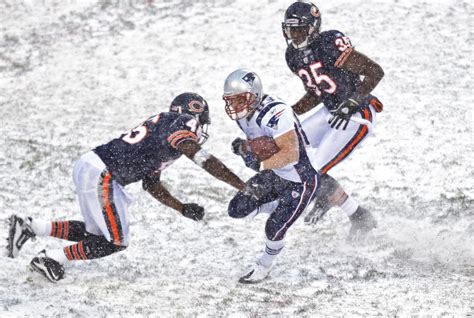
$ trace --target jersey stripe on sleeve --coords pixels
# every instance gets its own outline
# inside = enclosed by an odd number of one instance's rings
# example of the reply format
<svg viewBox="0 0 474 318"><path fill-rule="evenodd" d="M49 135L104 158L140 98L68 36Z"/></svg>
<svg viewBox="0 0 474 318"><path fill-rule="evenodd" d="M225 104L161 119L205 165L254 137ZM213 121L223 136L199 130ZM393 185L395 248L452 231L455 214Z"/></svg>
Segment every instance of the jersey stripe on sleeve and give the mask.
<svg viewBox="0 0 474 318"><path fill-rule="evenodd" d="M353 50L353 47L349 47L345 51L344 50L338 58L335 63L335 67L340 68L341 68Z"/></svg>

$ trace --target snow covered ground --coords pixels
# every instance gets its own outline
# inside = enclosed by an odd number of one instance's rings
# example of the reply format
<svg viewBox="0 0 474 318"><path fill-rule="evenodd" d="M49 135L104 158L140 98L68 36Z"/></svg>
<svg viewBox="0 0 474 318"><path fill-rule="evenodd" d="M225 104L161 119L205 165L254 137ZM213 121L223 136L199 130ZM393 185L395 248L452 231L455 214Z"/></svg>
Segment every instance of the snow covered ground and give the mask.
<svg viewBox="0 0 474 318"><path fill-rule="evenodd" d="M323 29L339 29L349 36L356 48L381 64L387 74L375 92L385 104L373 137L348 160L332 170L335 177L376 215L380 226L363 245L353 246L344 242L350 224L340 210L334 208L318 226L306 226L300 219L287 234L287 244L268 280L257 285L243 286L235 282L242 271L260 254L264 240L264 217L249 222L230 219L226 214L227 203L235 190L203 173L184 158L165 171L163 179L172 192L185 201L202 204L207 210L206 220L198 225L156 202L136 184L128 188L136 201L131 210L132 244L126 251L98 261L72 264L64 280L54 285L27 270L29 261L40 249L57 247L66 243L44 238L28 244L17 260L0 256L0 317L72 316L77 317L128 316L407 316L414 315L459 316L474 315L474 206L472 50L473 10L471 1L335 0L318 2L323 18ZM221 98L223 82L227 74L239 67L251 68L261 75L265 89L292 103L304 94L300 81L288 70L284 58L285 45L280 24L289 1L143 0L0 0L0 220L16 213L44 219L80 219L71 176L73 162L92 147L119 135L154 113L166 110L173 96L183 91L197 91L210 102L213 122L207 147L245 179L253 174L229 151L229 144L240 132L225 114ZM7 237L7 225L3 225L0 236Z"/></svg>

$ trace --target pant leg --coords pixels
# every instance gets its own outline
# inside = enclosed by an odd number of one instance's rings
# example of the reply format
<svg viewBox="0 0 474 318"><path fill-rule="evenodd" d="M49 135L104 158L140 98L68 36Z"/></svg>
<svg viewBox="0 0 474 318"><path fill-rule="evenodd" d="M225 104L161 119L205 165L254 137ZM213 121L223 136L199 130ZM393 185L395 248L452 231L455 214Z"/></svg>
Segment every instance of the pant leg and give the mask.
<svg viewBox="0 0 474 318"><path fill-rule="evenodd" d="M322 105L320 105L318 110L309 116L305 116L301 121L301 125L310 143L312 148L318 148L324 137L327 132L331 129L327 119L331 116L327 108Z"/></svg>
<svg viewBox="0 0 474 318"><path fill-rule="evenodd" d="M128 245L128 207L131 202L130 198L122 187L114 181L112 173L107 170L104 164L95 153L89 152L81 157L74 167L73 176L79 201L87 232L99 236L104 236L110 242L116 245L123 246Z"/></svg>
<svg viewBox="0 0 474 318"><path fill-rule="evenodd" d="M266 223L265 232L268 239L272 241L278 241L283 239L287 231L303 212L308 205L316 195L319 187L318 177L316 174L312 180L302 183L296 183L288 181L280 183L280 189L279 204L275 211L271 214Z"/></svg>
<svg viewBox="0 0 474 318"><path fill-rule="evenodd" d="M353 150L360 146L369 134L370 133L369 128L365 125L357 123L350 120L346 130L331 128L326 122L325 126L326 132L320 142L317 150L312 159L316 169L317 169L323 174L327 173L330 169L345 159L349 157ZM373 124L375 123L375 110L371 107L366 107L352 116L367 120Z"/></svg>

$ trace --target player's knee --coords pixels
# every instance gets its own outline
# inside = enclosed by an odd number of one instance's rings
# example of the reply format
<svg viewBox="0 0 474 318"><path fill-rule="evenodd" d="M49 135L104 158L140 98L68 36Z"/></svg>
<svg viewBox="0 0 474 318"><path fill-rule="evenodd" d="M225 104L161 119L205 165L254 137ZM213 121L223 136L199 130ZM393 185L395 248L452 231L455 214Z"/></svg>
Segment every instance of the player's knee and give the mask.
<svg viewBox="0 0 474 318"><path fill-rule="evenodd" d="M228 209L228 215L233 218L241 218L245 216L242 212L242 206L239 201L234 198L229 204Z"/></svg>
<svg viewBox="0 0 474 318"><path fill-rule="evenodd" d="M252 211L248 209L250 209L248 200L244 196L239 193L230 201L228 208L228 215L233 218L242 218L249 214Z"/></svg>

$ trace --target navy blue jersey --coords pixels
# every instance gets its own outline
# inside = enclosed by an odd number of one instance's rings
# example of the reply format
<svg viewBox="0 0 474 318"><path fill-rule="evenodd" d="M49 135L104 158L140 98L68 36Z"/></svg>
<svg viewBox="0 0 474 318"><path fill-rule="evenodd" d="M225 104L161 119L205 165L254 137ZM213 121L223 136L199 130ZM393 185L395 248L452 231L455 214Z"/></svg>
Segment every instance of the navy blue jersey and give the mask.
<svg viewBox="0 0 474 318"><path fill-rule="evenodd" d="M335 30L320 33L319 37L306 48L302 49L296 49L292 45L288 46L286 53L286 60L289 67L293 72L301 78L307 91L320 97L325 106L331 111L335 110L340 103L348 99L355 91L361 80L359 75L343 69L341 67L353 49L351 42L343 33Z"/></svg>
<svg viewBox="0 0 474 318"><path fill-rule="evenodd" d="M96 147L93 151L100 157L114 177L120 184L125 185L141 180L148 176L152 176L155 172L163 170L180 157L183 154L177 149L177 145L186 140L197 141L200 128L197 121L193 116L171 112L164 112L149 118L141 125L131 130L129 133L123 134L120 137L100 146Z"/></svg>

